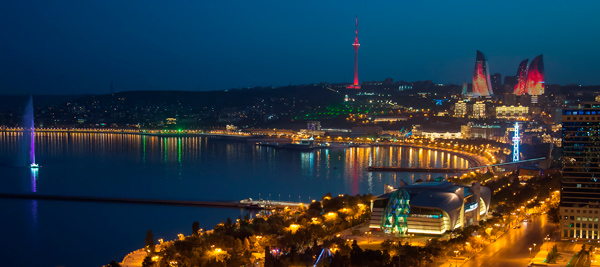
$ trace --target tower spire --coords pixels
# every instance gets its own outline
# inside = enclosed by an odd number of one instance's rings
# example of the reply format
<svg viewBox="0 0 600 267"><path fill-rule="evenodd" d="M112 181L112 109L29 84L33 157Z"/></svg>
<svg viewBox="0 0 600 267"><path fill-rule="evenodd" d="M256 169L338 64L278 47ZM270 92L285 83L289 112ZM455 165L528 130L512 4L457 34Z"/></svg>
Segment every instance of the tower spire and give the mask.
<svg viewBox="0 0 600 267"><path fill-rule="evenodd" d="M358 21L357 14L355 20L356 20L355 31L355 42L358 43L358 37L357 39L358 31Z"/></svg>
<svg viewBox="0 0 600 267"><path fill-rule="evenodd" d="M356 15L355 22L355 40L353 44L353 45L355 52L355 61L354 76L354 80L352 85L348 85L347 88L352 89L359 89L362 87L359 85L358 76L358 63L357 61L358 49L360 45L358 39L358 18Z"/></svg>

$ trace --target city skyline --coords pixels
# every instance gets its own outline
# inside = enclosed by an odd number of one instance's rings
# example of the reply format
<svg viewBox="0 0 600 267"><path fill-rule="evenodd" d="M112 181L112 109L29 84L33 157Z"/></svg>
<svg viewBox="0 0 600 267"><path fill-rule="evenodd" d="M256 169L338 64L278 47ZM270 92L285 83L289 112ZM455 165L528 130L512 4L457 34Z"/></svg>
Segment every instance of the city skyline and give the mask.
<svg viewBox="0 0 600 267"><path fill-rule="evenodd" d="M2 22L10 26L5 33L7 41L1 45L3 64L0 79L0 94L28 93L41 94L49 92L60 94L109 93L111 80L115 91L144 90L219 90L257 86L279 86L325 82L351 83L353 79L351 49L348 45L354 26L351 22L357 14L361 17L361 40L366 44L361 49L361 81L383 80L388 77L408 81L431 80L437 83L460 84L470 79L474 50L485 51L491 66L490 73L513 74L515 66L523 59L542 53L546 55L548 84L600 84L594 74L600 70L595 64L597 60L598 28L586 21L597 2L529 4L494 6L473 2L463 3L458 7L441 1L436 4L400 3L378 6L352 2L342 5L338 2L310 5L275 3L238 3L234 5L215 3L168 4L148 1L144 4L108 2L98 3L72 3L68 6L42 2L4 3ZM519 25L529 25L536 28L536 35L531 35L527 30L515 31ZM466 16L480 9L490 10L474 17Z"/></svg>

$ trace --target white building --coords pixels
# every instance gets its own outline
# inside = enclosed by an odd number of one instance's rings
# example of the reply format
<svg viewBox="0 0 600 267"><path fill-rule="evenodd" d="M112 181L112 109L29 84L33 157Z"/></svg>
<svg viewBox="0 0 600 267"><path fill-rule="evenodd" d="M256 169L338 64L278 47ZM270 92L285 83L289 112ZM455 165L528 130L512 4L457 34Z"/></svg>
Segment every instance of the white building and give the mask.
<svg viewBox="0 0 600 267"><path fill-rule="evenodd" d="M510 105L512 106L500 106L496 107L496 118L511 119L521 119L528 118L529 116L529 107L525 106L514 106Z"/></svg>

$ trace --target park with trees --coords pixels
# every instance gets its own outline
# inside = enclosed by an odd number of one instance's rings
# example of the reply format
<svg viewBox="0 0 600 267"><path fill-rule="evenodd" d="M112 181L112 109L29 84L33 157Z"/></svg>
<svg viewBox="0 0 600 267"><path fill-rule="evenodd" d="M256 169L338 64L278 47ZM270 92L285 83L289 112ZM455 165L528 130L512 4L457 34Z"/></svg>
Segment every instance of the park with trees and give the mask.
<svg viewBox="0 0 600 267"><path fill-rule="evenodd" d="M142 266L256 266L303 266L314 265L319 258L319 266L400 266L436 266L447 260L457 256L468 257L473 255L495 240L516 222L533 214L548 213L551 220L558 220L557 209L560 174L537 176L521 180L515 172L496 179L489 179L490 174L477 174L474 180L488 180L483 184L492 190L492 216L478 224L447 231L442 237L432 237L422 244L410 243L406 237L391 237L381 243L378 249L361 247L355 239L340 238L339 232L367 223L370 218L370 205L373 195L344 195L334 196L328 194L306 206L268 211L254 218L247 216L233 220L229 218L216 226L213 230L203 231L196 222L192 223L191 235L182 236L177 240L162 242L156 251L151 230L146 234L146 248L149 252ZM556 257L551 252L548 257Z"/></svg>

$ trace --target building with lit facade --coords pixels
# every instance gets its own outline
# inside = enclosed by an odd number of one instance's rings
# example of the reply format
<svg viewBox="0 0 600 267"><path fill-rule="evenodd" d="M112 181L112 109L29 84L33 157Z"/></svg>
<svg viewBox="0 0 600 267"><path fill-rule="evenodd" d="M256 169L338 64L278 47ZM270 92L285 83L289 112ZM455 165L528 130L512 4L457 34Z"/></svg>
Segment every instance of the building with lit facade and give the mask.
<svg viewBox="0 0 600 267"><path fill-rule="evenodd" d="M486 60L485 56L481 51L477 50L476 59L473 75L473 95L476 97L487 97L493 95L493 91L492 90L490 77L487 60Z"/></svg>
<svg viewBox="0 0 600 267"><path fill-rule="evenodd" d="M457 101L459 102L455 103L455 117L465 117L468 113L467 107L467 103L464 101Z"/></svg>
<svg viewBox="0 0 600 267"><path fill-rule="evenodd" d="M491 197L491 190L476 183L468 186L448 182L439 178L434 181L425 182L402 186L396 189L387 189L385 194L375 197L371 204L371 217L369 227L371 231L379 231L389 234L424 234L441 235L447 231L470 225L478 224L480 220L487 218Z"/></svg>
<svg viewBox="0 0 600 267"><path fill-rule="evenodd" d="M481 139L494 140L498 141L504 138L504 132L502 128L498 125L487 125L475 124L470 122L466 125L461 125L461 133L463 138L476 138Z"/></svg>
<svg viewBox="0 0 600 267"><path fill-rule="evenodd" d="M473 112L471 117L474 118L486 118L486 105L484 102L480 101L473 104Z"/></svg>
<svg viewBox="0 0 600 267"><path fill-rule="evenodd" d="M415 137L420 137L430 139L458 139L462 138L462 135L460 131L452 131L454 132L431 129L427 131L422 129L421 125L413 125L412 131L412 135Z"/></svg>
<svg viewBox="0 0 600 267"><path fill-rule="evenodd" d="M498 106L494 109L496 109L496 117L501 119L505 119L520 120L525 119L529 117L529 107L527 106L514 106L510 105L512 106Z"/></svg>
<svg viewBox="0 0 600 267"><path fill-rule="evenodd" d="M600 103L589 103L580 108L574 108L564 109L562 115L562 139L564 163L561 184L560 218L561 238L566 239L584 239L599 240L600 224L598 220L600 216L600 119Z"/></svg>

